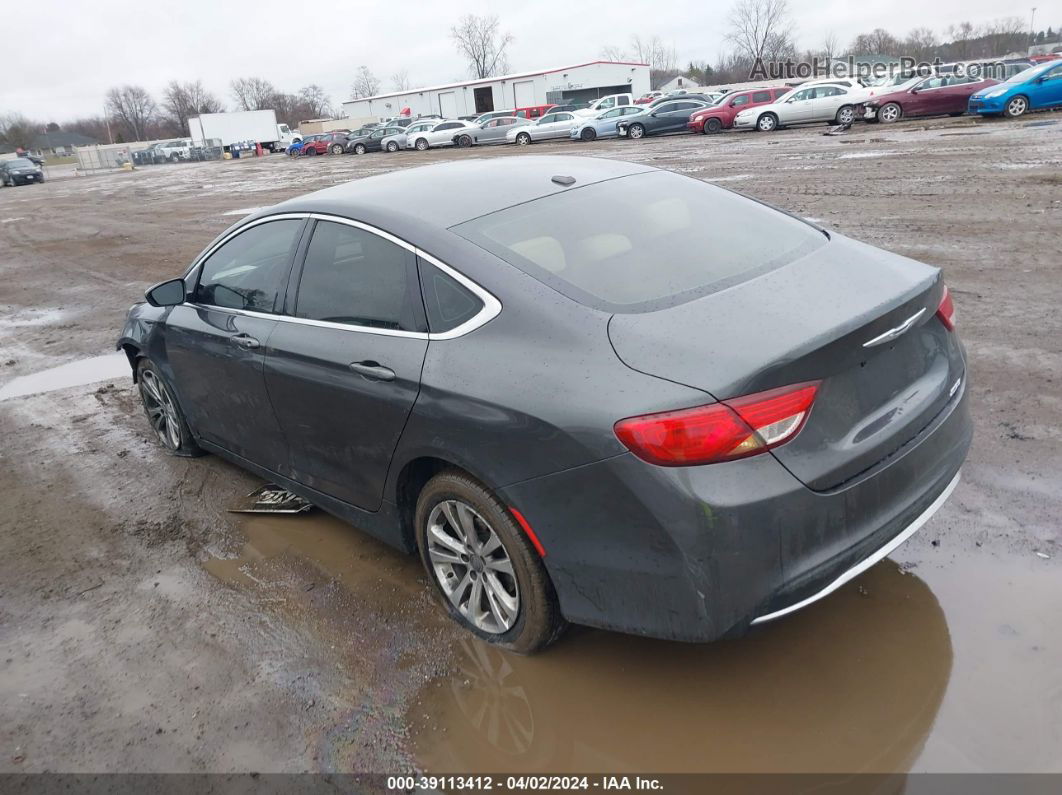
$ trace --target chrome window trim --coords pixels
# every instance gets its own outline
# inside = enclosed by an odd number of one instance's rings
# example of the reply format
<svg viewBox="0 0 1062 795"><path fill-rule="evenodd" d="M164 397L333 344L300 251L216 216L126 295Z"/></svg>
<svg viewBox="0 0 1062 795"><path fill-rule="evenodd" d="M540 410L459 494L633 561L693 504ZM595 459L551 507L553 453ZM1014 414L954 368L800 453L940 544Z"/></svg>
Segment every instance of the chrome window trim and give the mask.
<svg viewBox="0 0 1062 795"><path fill-rule="evenodd" d="M477 296L482 302L482 309L470 319L450 330L436 333L386 329L302 318L278 313L268 313L202 304L186 300L182 305L194 308L214 310L236 315L254 317L323 328L329 328L354 332L435 341L441 341L459 338L479 328L494 319L501 312L502 304L494 295L477 283L429 253L394 235L371 225L341 216L311 212L296 212L266 216L243 225L226 235L200 255L182 277L187 280L215 251L235 237L248 229L263 223L280 220L301 220L308 219L328 221L356 227L396 244L433 265Z"/></svg>

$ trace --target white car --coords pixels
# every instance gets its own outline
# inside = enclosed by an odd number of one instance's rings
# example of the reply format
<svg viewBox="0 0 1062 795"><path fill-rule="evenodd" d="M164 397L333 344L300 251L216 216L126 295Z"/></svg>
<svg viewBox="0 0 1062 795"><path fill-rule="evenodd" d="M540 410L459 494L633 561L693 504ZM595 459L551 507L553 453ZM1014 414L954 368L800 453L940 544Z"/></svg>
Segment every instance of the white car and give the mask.
<svg viewBox="0 0 1062 795"><path fill-rule="evenodd" d="M856 104L862 102L864 89L833 83L799 87L779 98L774 104L757 106L739 112L734 120L734 129L755 129L765 132L772 131L782 126L816 122L832 122L847 124L855 120L857 111Z"/></svg>
<svg viewBox="0 0 1062 795"><path fill-rule="evenodd" d="M462 120L445 120L440 122L437 121L431 130L417 132L412 134L407 133L407 148L414 148L422 152L432 147L447 146L453 146L453 139L459 129L477 127L473 122Z"/></svg>
<svg viewBox="0 0 1062 795"><path fill-rule="evenodd" d="M621 106L629 106L635 104L633 94L629 93L624 93L604 96L595 100L586 108L573 111L576 115L586 118L591 118L595 117L602 112Z"/></svg>
<svg viewBox="0 0 1062 795"><path fill-rule="evenodd" d="M400 149L409 149L414 147L410 136L420 132L430 132L434 127L440 123L440 119L427 119L409 124L403 131L385 137L381 143L382 149L388 152L394 152Z"/></svg>
<svg viewBox="0 0 1062 795"><path fill-rule="evenodd" d="M585 119L572 112L566 112L549 113L542 117L534 123L518 127L507 132L506 137L507 142L526 145L536 141L547 140L553 138L568 138L573 127Z"/></svg>

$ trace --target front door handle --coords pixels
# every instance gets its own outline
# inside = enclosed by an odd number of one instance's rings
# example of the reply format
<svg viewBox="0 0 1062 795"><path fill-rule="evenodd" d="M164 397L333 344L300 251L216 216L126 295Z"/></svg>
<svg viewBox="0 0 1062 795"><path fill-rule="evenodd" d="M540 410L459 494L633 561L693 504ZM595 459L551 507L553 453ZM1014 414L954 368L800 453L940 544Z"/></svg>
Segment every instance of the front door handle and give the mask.
<svg viewBox="0 0 1062 795"><path fill-rule="evenodd" d="M371 360L352 363L349 366L351 370L370 380L389 381L394 381L396 376L395 372L391 369L376 362Z"/></svg>
<svg viewBox="0 0 1062 795"><path fill-rule="evenodd" d="M245 349L256 349L260 347L260 341L257 339L245 333L241 333L230 337L230 341L239 346Z"/></svg>

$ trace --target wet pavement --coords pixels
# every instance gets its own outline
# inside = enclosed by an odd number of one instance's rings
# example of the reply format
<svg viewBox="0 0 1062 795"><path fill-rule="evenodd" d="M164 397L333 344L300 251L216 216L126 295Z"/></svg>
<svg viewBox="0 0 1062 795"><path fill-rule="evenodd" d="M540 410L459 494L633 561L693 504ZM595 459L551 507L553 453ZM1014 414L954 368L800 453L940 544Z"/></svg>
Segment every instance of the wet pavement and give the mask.
<svg viewBox="0 0 1062 795"><path fill-rule="evenodd" d="M963 120L855 130L847 137L825 138L818 129L744 135L535 146L533 152L593 154L648 162L734 187L861 240L941 266L955 296L970 361L971 408L978 428L962 482L943 509L898 552L827 599L740 639L704 646L681 645L575 627L545 654L525 659L485 645L456 629L435 602L418 562L317 511L293 517L239 516L227 511L261 482L214 457L175 460L160 452L138 404L123 355L112 351L125 311L147 286L179 273L207 241L246 211L337 182L452 157L509 156L512 149L200 164L56 182L0 194L0 446L0 771L507 771L1062 771L1062 398L1062 324L1058 253L1062 248L1062 125L976 124Z"/></svg>

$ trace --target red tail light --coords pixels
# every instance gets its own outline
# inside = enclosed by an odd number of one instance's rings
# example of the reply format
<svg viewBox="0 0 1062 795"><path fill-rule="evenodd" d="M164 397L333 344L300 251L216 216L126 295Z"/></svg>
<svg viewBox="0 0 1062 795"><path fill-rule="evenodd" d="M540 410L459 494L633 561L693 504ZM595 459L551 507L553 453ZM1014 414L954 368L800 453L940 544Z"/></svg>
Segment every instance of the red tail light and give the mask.
<svg viewBox="0 0 1062 795"><path fill-rule="evenodd" d="M820 383L816 381L779 388L706 406L628 418L615 423L614 430L621 442L636 455L647 462L663 466L680 466L706 464L743 458L765 452L789 441L799 433L809 414Z"/></svg>
<svg viewBox="0 0 1062 795"><path fill-rule="evenodd" d="M947 329L950 331L954 330L957 318L957 314L948 288L945 284L942 297L937 309L936 314Z"/></svg>

